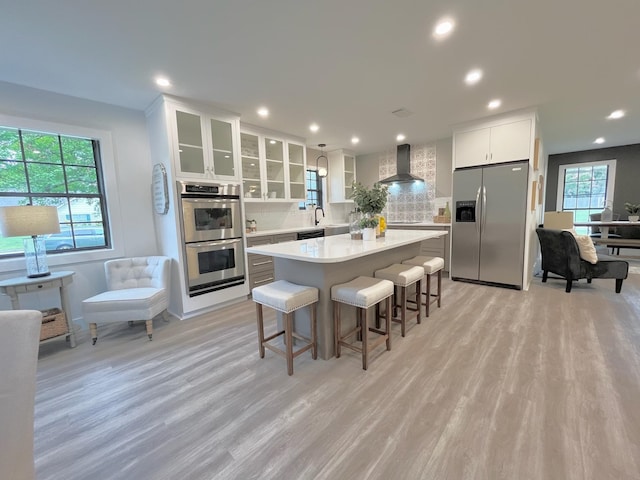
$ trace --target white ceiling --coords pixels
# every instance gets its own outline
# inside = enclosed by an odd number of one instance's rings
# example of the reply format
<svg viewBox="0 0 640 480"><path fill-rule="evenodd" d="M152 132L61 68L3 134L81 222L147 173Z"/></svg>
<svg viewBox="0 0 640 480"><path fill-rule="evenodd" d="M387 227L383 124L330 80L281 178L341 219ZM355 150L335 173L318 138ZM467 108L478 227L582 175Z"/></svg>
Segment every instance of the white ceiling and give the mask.
<svg viewBox="0 0 640 480"><path fill-rule="evenodd" d="M0 14L0 80L144 111L161 91L152 81L157 74L167 75L173 83L168 93L222 106L241 115L241 121L307 138L307 144L328 143L328 150L345 146L361 154L393 148L397 132L405 133L407 142L416 144L451 136L453 125L495 114L486 109L487 102L496 96L504 101L497 113L537 106L547 153L574 151L640 142L640 27L640 4L639 0L281 0L113 0L97 2L66 0L5 0ZM436 43L430 35L435 22L446 14L456 19L456 30L448 40ZM474 87L465 86L462 78L473 66L484 69L484 79ZM628 115L619 121L604 118L614 109L625 109ZM254 112L264 104L272 111L269 119L263 120ZM390 113L399 108L411 109L414 115L400 119ZM314 121L320 125L320 132L311 134L307 126ZM359 135L361 143L352 149L350 136ZM608 141L600 147L592 143L599 135Z"/></svg>

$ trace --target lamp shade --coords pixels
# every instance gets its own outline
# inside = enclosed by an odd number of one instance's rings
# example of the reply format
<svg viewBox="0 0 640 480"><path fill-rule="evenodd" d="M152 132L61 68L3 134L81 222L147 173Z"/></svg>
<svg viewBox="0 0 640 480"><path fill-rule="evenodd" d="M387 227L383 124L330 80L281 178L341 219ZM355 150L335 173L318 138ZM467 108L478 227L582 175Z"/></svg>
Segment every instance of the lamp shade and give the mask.
<svg viewBox="0 0 640 480"><path fill-rule="evenodd" d="M27 205L23 206L12 206L0 207L0 234L5 237L34 236L61 232L60 231L57 208L53 206L40 206Z"/></svg>

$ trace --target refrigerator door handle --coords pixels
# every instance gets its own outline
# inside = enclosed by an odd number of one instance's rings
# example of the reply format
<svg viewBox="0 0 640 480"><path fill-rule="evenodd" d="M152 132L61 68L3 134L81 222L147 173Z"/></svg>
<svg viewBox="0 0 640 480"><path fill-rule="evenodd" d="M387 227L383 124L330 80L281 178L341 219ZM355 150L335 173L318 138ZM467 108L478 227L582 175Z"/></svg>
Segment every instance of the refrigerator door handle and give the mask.
<svg viewBox="0 0 640 480"><path fill-rule="evenodd" d="M482 229L486 229L486 206L487 202L486 193L486 188L483 184L482 188L483 192L482 209Z"/></svg>
<svg viewBox="0 0 640 480"><path fill-rule="evenodd" d="M480 204L480 194L482 187L483 186L480 186L477 191L476 196L476 212L477 210L477 209ZM481 219L476 216L475 226L478 233L480 232L480 220Z"/></svg>

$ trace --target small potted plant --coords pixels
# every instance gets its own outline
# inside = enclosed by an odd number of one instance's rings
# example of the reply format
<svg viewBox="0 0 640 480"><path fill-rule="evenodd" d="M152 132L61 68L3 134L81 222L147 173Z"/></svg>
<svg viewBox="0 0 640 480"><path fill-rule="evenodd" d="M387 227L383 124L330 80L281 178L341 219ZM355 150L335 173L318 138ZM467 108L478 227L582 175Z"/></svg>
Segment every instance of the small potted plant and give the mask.
<svg viewBox="0 0 640 480"><path fill-rule="evenodd" d="M374 184L372 188L368 188L360 183L354 181L351 197L354 201L357 211L361 212L364 216L360 223L361 228L376 228L379 222L376 215L380 215L386 205L388 193L388 187L378 182Z"/></svg>
<svg viewBox="0 0 640 480"><path fill-rule="evenodd" d="M626 201L625 206L625 210L629 213L628 220L631 222L638 222L640 217L640 204L632 204Z"/></svg>
<svg viewBox="0 0 640 480"><path fill-rule="evenodd" d="M375 240L376 236L375 229L378 224L378 218L374 216L364 216L360 221L360 226L363 230L362 232L363 240Z"/></svg>

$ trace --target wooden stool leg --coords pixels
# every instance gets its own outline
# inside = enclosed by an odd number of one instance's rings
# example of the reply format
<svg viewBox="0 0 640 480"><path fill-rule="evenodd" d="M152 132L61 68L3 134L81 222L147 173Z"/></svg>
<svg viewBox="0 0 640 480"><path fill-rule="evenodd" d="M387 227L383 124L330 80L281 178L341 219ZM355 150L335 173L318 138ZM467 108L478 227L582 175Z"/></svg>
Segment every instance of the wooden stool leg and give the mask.
<svg viewBox="0 0 640 480"><path fill-rule="evenodd" d="M335 301L333 302L334 306L334 342L335 352L336 358L339 358L341 354L340 338L341 334L340 308L340 303Z"/></svg>
<svg viewBox="0 0 640 480"><path fill-rule="evenodd" d="M288 375L293 375L293 335L292 337L293 329L293 313L284 313L283 316L284 327L285 331L286 347L286 355L287 367Z"/></svg>
<svg viewBox="0 0 640 480"><path fill-rule="evenodd" d="M362 317L361 321L362 343L362 361L363 369L367 371L368 365L368 309L364 308L358 308L359 313Z"/></svg>
<svg viewBox="0 0 640 480"><path fill-rule="evenodd" d="M95 345L97 341L97 324L95 323L90 323L90 332L92 339L92 344Z"/></svg>
<svg viewBox="0 0 640 480"><path fill-rule="evenodd" d="M310 318L311 326L311 330L312 352L312 357L315 361L317 358L317 343L316 320L316 311L317 303L313 303L311 306L311 320Z"/></svg>
<svg viewBox="0 0 640 480"><path fill-rule="evenodd" d="M391 331L391 319L388 315L386 318L385 316L386 330L387 334L386 345L388 351L391 350L391 340L392 336ZM386 302L387 309L390 308L391 304L391 297L387 297Z"/></svg>
<svg viewBox="0 0 640 480"><path fill-rule="evenodd" d="M149 340L152 340L153 328L153 321L151 320L146 320L145 325L146 323L146 330Z"/></svg>
<svg viewBox="0 0 640 480"><path fill-rule="evenodd" d="M401 332L401 336L405 338L406 326L406 287L400 287L400 310Z"/></svg>
<svg viewBox="0 0 640 480"><path fill-rule="evenodd" d="M259 350L260 358L264 358L265 354L264 341L264 333L263 314L262 305L256 302L256 306L257 326L258 332Z"/></svg>
<svg viewBox="0 0 640 480"><path fill-rule="evenodd" d="M438 307L441 307L441 298L442 294L441 292L442 274L442 269L438 271L437 290L438 295L437 304Z"/></svg>
<svg viewBox="0 0 640 480"><path fill-rule="evenodd" d="M432 275L428 274L426 275L427 279L426 296L425 309L426 317L429 317L430 307L430 302L431 280L431 276Z"/></svg>
<svg viewBox="0 0 640 480"><path fill-rule="evenodd" d="M417 308L417 323L420 324L421 322L421 295L422 281L421 279L416 282L415 289L415 297Z"/></svg>

